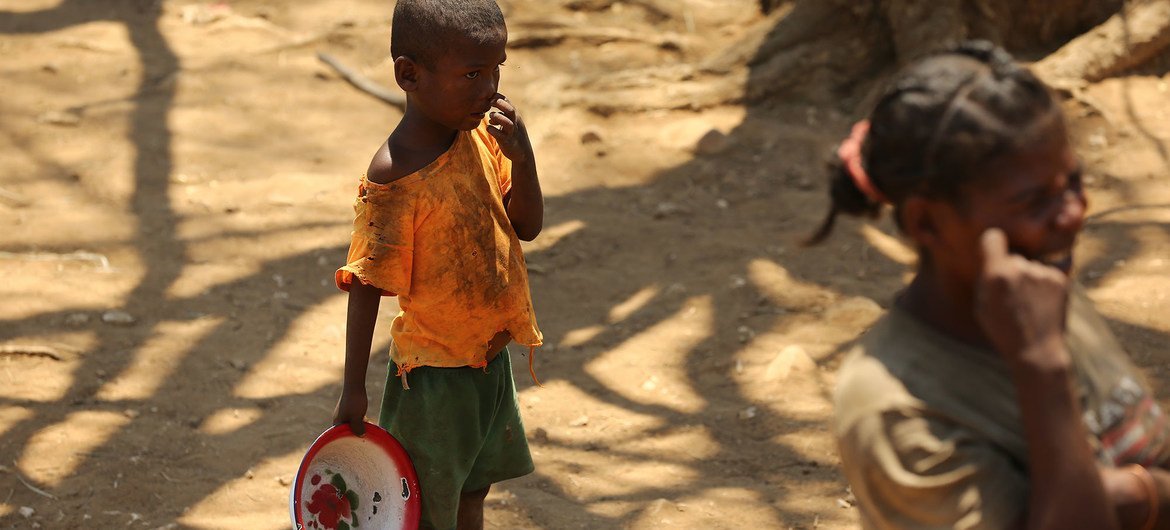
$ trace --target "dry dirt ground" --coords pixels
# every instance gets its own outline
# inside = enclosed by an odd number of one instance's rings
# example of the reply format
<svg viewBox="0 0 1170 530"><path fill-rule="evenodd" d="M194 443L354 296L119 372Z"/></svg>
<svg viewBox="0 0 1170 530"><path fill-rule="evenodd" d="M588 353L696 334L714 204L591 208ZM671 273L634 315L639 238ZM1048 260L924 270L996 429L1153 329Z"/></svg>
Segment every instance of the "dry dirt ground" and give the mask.
<svg viewBox="0 0 1170 530"><path fill-rule="evenodd" d="M328 424L341 377L345 297L330 284L347 246L356 180L400 113L351 87L314 57L325 50L383 84L390 83L386 52L391 5L383 0L234 1L212 6L182 1L0 0L0 465L0 526L20 528L288 528L287 487L305 447ZM759 16L751 0L687 0L664 12L618 1L506 0L512 37L529 39L511 50L501 90L517 102L530 125L547 197L546 230L527 250L535 300L547 343L535 360L544 388L535 387L521 367L515 373L538 471L494 488L486 503L489 528L853 528L858 524L827 427L834 374L843 350L881 313L912 267L912 255L889 225L844 222L827 245L803 250L797 242L816 225L826 206L822 160L856 113L856 104L816 104L778 99L764 105L599 114L577 104L598 79L644 66L698 62L775 18ZM1079 249L1079 275L1126 345L1167 397L1170 296L1170 93L1165 73L1098 82L1067 106L1088 172L1093 215ZM387 348L385 303L368 385L375 413ZM673 87L651 86L642 93L647 107Z"/></svg>

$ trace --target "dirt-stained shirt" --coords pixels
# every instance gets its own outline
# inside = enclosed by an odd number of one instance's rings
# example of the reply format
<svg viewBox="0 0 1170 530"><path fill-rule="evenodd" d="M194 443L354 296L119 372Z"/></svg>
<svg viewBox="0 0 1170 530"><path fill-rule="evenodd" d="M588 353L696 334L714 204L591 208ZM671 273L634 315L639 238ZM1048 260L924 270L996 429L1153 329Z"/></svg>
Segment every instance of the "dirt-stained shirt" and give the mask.
<svg viewBox="0 0 1170 530"><path fill-rule="evenodd" d="M1027 449L1015 390L1005 364L996 353L975 348L936 331L901 309L893 309L866 334L841 368L835 393L835 430L845 474L858 501L863 527L870 529L999 529L1011 527L1024 515L1029 491ZM1128 464L1159 465L1167 463L1170 449L1167 419L1141 376L1083 292L1076 288L1070 299L1065 341L1076 373L1075 382L1091 444L1101 464L1111 466Z"/></svg>
<svg viewBox="0 0 1170 530"><path fill-rule="evenodd" d="M486 120L476 130L459 132L450 148L430 164L416 172L384 185L362 178L354 205L356 216L346 265L337 270L334 278L339 288L348 291L355 276L363 283L382 289L383 295L397 296L401 311L392 323L393 359L402 374L418 366L451 367L485 367L489 341L500 331L508 331L516 342L534 348L543 344L530 297L526 265L519 241L507 215L503 199L511 187L511 165L487 130Z"/></svg>

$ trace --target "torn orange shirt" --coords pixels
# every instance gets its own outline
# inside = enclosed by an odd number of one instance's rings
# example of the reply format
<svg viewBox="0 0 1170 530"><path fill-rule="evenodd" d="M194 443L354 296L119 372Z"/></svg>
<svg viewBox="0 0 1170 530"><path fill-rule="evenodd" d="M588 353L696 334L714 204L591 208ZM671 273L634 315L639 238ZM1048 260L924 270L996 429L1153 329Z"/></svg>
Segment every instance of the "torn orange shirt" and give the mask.
<svg viewBox="0 0 1170 530"><path fill-rule="evenodd" d="M511 188L511 164L486 130L486 120L474 131L460 131L450 149L423 169L387 184L372 183L363 176L354 206L356 214L347 264L336 271L335 280L339 288L348 291L355 275L365 284L380 288L386 296L397 296L401 312L392 323L393 359L402 374L418 366L453 367L486 367L488 343L499 331L508 331L516 342L534 348L542 344L542 334L538 329L530 295L526 265L519 242L505 210L503 198Z"/></svg>

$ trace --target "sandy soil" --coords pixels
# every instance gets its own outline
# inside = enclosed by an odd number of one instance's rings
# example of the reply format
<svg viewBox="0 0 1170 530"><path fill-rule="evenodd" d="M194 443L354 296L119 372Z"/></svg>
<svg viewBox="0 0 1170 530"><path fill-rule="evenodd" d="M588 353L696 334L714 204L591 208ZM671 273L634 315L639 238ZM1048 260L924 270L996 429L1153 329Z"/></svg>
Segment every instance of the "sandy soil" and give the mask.
<svg viewBox="0 0 1170 530"><path fill-rule="evenodd" d="M400 114L348 85L314 56L325 50L385 85L390 6L375 0L232 1L219 8L173 1L0 0L0 278L0 525L16 528L288 528L287 487L306 445L329 424L341 377L345 298L330 282L348 244L355 181ZM821 162L857 109L784 99L766 105L598 114L578 104L598 80L622 70L699 61L776 19L759 16L752 0L688 0L671 12L586 1L505 1L513 37L527 36L531 45L511 50L501 90L517 102L531 127L547 197L546 230L528 247L534 296L547 343L535 360L544 388L535 387L521 367L516 374L538 471L492 489L486 514L491 528L853 528L857 522L827 427L833 375L844 349L879 315L912 267L912 255L888 224L843 223L827 245L807 251L796 243L818 223L826 204ZM1085 102L1067 103L1087 166L1094 213L1079 249L1080 278L1159 389L1168 383L1170 196L1170 98L1165 73L1112 79L1087 88ZM375 413L388 337L380 327L369 383ZM648 108L670 85L641 92ZM571 35L558 41L541 32L567 29ZM606 27L606 44L585 33Z"/></svg>

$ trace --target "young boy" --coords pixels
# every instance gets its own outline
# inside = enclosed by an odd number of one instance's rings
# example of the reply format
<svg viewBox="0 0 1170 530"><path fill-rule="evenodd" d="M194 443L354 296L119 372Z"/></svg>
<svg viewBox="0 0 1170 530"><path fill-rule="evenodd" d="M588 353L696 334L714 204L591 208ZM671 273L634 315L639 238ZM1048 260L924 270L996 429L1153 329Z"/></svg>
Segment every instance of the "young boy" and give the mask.
<svg viewBox="0 0 1170 530"><path fill-rule="evenodd" d="M423 528L483 528L483 501L492 483L531 473L533 467L518 409L507 344L511 340L534 349L543 341L534 316L519 239L533 240L543 227L543 198L526 129L513 104L497 92L507 36L503 15L494 0L398 0L393 16L391 46L396 81L408 97L402 119L372 159L355 203L356 218L347 263L335 273L338 287L349 292L344 385L332 422L348 424L360 434L368 403L364 381L380 296L397 296L401 312L392 323L391 361L379 422L403 444L416 467L421 489Z"/></svg>

